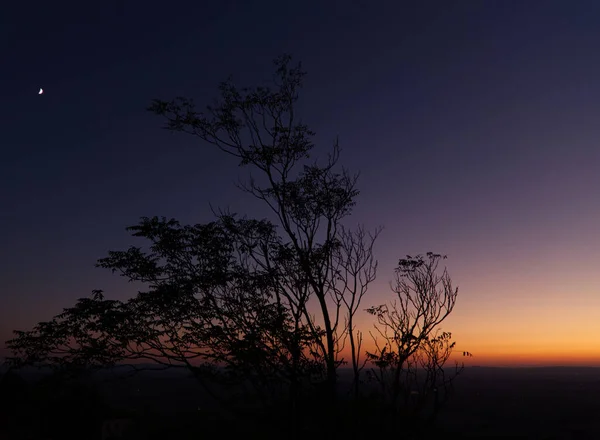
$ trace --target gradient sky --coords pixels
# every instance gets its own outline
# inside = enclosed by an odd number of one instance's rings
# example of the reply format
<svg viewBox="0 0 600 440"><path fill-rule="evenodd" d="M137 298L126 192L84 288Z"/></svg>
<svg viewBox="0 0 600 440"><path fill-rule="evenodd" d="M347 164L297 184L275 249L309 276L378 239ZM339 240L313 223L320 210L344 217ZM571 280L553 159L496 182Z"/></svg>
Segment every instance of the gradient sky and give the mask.
<svg viewBox="0 0 600 440"><path fill-rule="evenodd" d="M231 74L239 85L254 85L271 76L274 56L289 51L309 72L300 102L303 120L317 132L318 150L325 152L339 134L344 166L361 173L359 201L352 221L385 228L376 249L381 269L364 307L392 299L388 285L399 256L433 251L449 255L446 264L460 292L454 313L442 326L456 338L458 349L474 352L473 365L577 364L600 365L600 62L600 1L417 1L409 2L341 1L186 1L119 1L93 2L35 2L6 4L0 16L0 340L8 339L13 328L24 329L49 318L98 287L112 298L126 299L136 288L93 264L109 250L123 249L136 242L123 229L143 216L168 216L187 223L211 221L210 204L261 217L265 209L233 186L236 178L246 176L233 159L191 137L160 130L163 120L145 111L151 99L184 95L204 104L217 95L217 83ZM369 318L361 313L362 329L369 331Z"/></svg>

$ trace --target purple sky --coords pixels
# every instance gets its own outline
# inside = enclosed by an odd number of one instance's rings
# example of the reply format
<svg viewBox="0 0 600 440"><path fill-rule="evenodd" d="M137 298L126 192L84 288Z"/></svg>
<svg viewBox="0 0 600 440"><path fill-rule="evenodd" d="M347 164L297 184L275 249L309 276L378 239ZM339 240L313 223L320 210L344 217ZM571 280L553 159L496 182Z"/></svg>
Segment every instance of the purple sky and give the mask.
<svg viewBox="0 0 600 440"><path fill-rule="evenodd" d="M238 85L254 85L272 75L272 58L286 51L302 62L308 74L300 103L303 120L317 133L318 151L325 152L339 134L343 165L361 173L361 194L352 222L386 227L376 249L381 268L368 305L389 300L387 284L399 256L432 251L448 254L447 265L461 292L454 315L443 328L453 332L461 347L490 358L534 352L549 359L600 357L600 172L600 55L600 3L595 1L481 1L337 2L220 1L33 2L5 7L0 15L0 182L0 339L7 339L14 328L28 328L100 287L113 298L125 298L134 292L131 285L93 265L111 249L123 249L136 242L123 230L143 216L168 216L187 222L211 221L210 204L253 215L264 216L265 210L235 188L234 180L245 175L234 160L193 138L161 131L162 120L144 110L152 99L184 95L206 104L217 95L217 83L232 73Z"/></svg>

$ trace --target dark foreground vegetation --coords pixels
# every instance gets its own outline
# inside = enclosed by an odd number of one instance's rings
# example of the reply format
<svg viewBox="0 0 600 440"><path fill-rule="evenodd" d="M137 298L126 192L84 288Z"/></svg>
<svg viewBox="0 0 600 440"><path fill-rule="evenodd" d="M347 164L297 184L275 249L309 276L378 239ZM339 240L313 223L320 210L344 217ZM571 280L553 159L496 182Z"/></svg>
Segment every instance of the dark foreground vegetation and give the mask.
<svg viewBox="0 0 600 440"><path fill-rule="evenodd" d="M1 439L100 439L103 421L125 417L136 422L135 436L126 438L153 439L196 439L211 436L251 435L263 438L328 438L340 436L347 438L361 438L374 430L379 434L391 433L402 427L402 438L429 438L435 425L425 423L412 433L408 425L415 427L414 419L403 422L399 415L388 414L386 408L377 398L377 385L365 384L364 395L357 399L352 394L352 370L340 369L338 401L334 411L325 411L323 400L316 394L300 400L298 404L301 409L292 414L285 402L267 409L255 402L241 401L239 391L224 387L219 391L220 397L236 399L238 411L243 405L244 410L234 413L215 404L213 397L205 392L192 375L180 371L149 370L130 376L122 368L69 379L56 377L51 372L25 369L19 373L5 372L0 378L0 397L2 402ZM298 417L302 420L291 421L289 417ZM291 430L292 422L297 429Z"/></svg>
<svg viewBox="0 0 600 440"><path fill-rule="evenodd" d="M139 439L194 439L239 436L254 438L294 438L282 414L275 408L266 421L255 418L233 418L221 412L191 376L180 373L163 372L145 373L125 379L107 380L106 374L99 374L89 380L62 386L51 395L47 383L36 389L34 383L42 384L38 375L26 371L27 383L11 379L12 385L7 388L6 378L1 379L2 425L2 439L99 439L102 420L115 417L132 417L139 425ZM596 416L600 411L600 368L566 368L468 368L457 381L454 395L435 422L413 438L510 439L529 439L556 440L600 438L600 422ZM367 399L363 399L360 406L343 410L336 418L336 426L330 438L362 438L385 435L385 413ZM295 438L328 438L316 421L311 421ZM340 383L348 388L352 384L351 372L343 368L340 375ZM411 438L408 432L394 438Z"/></svg>

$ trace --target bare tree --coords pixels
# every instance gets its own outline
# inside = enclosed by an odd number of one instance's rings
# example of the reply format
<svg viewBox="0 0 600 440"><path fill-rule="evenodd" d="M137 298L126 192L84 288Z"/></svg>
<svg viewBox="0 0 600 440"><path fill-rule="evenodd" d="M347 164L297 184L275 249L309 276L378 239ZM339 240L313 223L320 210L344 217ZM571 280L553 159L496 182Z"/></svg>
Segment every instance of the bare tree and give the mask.
<svg viewBox="0 0 600 440"><path fill-rule="evenodd" d="M370 376L379 382L383 396L387 396L394 413L399 410L402 396L405 405L412 402L412 407L419 407L424 400L441 385L445 384L443 368L454 346L450 341L450 333L437 334L438 327L453 310L459 290L453 287L451 279L445 267L440 275L437 271L440 260L445 257L429 252L424 256L408 257L400 260L395 273L395 283L392 288L398 298L390 306L384 305L368 308L368 312L377 318L376 330L382 342L372 333L376 348L375 352L368 352L367 356L374 365L370 372ZM417 367L421 367L425 372L424 380L420 388Z"/></svg>
<svg viewBox="0 0 600 440"><path fill-rule="evenodd" d="M369 284L376 279L377 265L377 260L374 259L373 248L375 241L383 228L379 228L373 233L368 233L363 226L359 226L355 231L342 227L339 234L340 245L333 256L334 261L333 268L335 274L334 279L335 283L331 290L337 304L343 303L345 324L343 334L343 338L348 338L350 346L351 366L353 370L353 386L352 391L356 399L359 395L360 374L366 363L367 359L361 360L360 356L363 339L362 332L356 329L354 318L364 296L367 292Z"/></svg>

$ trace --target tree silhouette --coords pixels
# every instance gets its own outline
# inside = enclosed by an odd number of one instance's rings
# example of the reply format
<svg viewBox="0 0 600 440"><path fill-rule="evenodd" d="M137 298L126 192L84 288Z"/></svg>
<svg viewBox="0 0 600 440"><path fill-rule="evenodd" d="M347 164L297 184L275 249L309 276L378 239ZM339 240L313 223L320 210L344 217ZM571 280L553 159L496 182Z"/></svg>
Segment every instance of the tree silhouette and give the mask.
<svg viewBox="0 0 600 440"><path fill-rule="evenodd" d="M354 230L341 224L352 212L358 192L356 185L358 176L338 167L340 149L337 140L325 162L309 161L314 133L296 117L295 107L305 74L299 65L290 68L290 56L277 58L274 87L236 88L230 80L220 84L220 100L200 113L191 99L154 100L149 110L167 119L166 129L191 134L237 159L240 166L249 167L257 174L238 186L269 209L273 220L248 218L224 211L215 212L215 220L206 224L184 225L173 219L144 216L138 224L127 228L134 237L144 239L145 245L108 253L96 266L112 270L143 289L128 301L108 300L100 289L48 321L39 323L30 331L15 331L15 337L6 343L13 353L8 363L13 366L48 366L69 377L124 363L136 372L144 368L140 362L151 362L166 368L184 368L192 372L206 391L229 409L243 404L242 392L264 407L279 408L286 402L292 430L298 429L302 417L326 416L336 402L337 368L347 361L340 356L347 340L350 347L354 398L359 396L359 376L367 360L395 367L397 380L405 362L427 343L436 345L430 337L435 327L452 311L457 292L451 290L447 273L439 280L446 289L436 297L429 286L439 255L400 260L397 290L403 314L393 313L383 306L368 309L380 322L396 332L388 348L361 360L362 333L356 329L354 318L378 268L372 249L381 229L369 234L362 225ZM405 277L417 285L420 295L410 297ZM322 404L306 403L312 392ZM417 316L408 311L411 301L418 310ZM316 315L308 306L311 301L316 307ZM232 392L221 393L225 386Z"/></svg>
<svg viewBox="0 0 600 440"><path fill-rule="evenodd" d="M369 285L376 277L377 263L373 255L373 245L382 229L378 228L374 234L367 233L363 227L359 226L356 231L351 230L341 227L339 235L340 239L340 246L333 255L335 271L337 275L336 284L331 285L336 304L343 304L345 312L345 329L344 338L349 340L350 347L351 365L353 372L353 391L355 399L359 397L360 374L367 361L367 357L361 362L362 332L356 329L354 318Z"/></svg>
<svg viewBox="0 0 600 440"><path fill-rule="evenodd" d="M355 187L358 176L349 174L345 169L335 172L340 150L337 140L327 161L324 165L303 163L313 148L313 132L296 117L295 106L305 73L299 64L290 68L291 57L286 55L276 59L275 91L265 87L238 89L230 80L220 84L221 100L214 106L208 106L205 112L198 111L192 100L183 98L167 101L155 100L149 110L167 118L167 129L191 134L237 158L240 166L250 166L261 175L264 185L252 176L247 184L240 184L240 188L264 203L274 213L281 230L288 262L295 274L286 273L296 284L281 289L287 306L294 316L304 315L325 364L330 400L335 399L340 338L347 331L338 325L340 301L332 308L327 302L340 275L335 269L332 256L340 245L338 234L342 219L351 213L358 191ZM316 297L319 307L319 320L323 327L323 342L314 321L306 310L306 304L311 297ZM270 268L268 256L259 250L252 256L256 264ZM286 298L284 292L296 292Z"/></svg>
<svg viewBox="0 0 600 440"><path fill-rule="evenodd" d="M437 273L440 260L447 257L429 252L426 256L418 255L414 257L409 256L400 260L396 272L395 283L392 288L398 299L389 305L380 305L366 310L377 318L376 330L379 338L372 334L377 349L373 352L368 352L367 357L376 366L369 371L369 377L377 382L381 388L381 396L389 403L389 407L397 416L394 423L404 423L404 430L409 421L419 427L417 423L420 414L428 404L431 410L427 424L431 424L442 405L450 395L453 380L463 370L463 365L457 363L453 372L448 373L444 368L456 344L451 339L451 332L439 332L439 326L453 310L459 290L453 287L451 279L445 267L441 274Z"/></svg>

